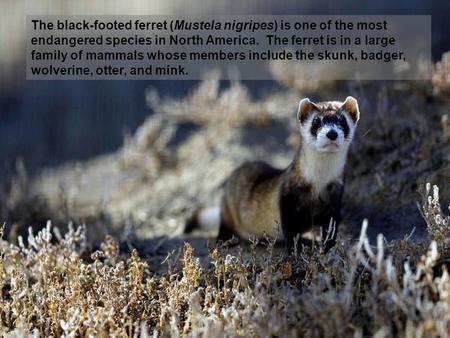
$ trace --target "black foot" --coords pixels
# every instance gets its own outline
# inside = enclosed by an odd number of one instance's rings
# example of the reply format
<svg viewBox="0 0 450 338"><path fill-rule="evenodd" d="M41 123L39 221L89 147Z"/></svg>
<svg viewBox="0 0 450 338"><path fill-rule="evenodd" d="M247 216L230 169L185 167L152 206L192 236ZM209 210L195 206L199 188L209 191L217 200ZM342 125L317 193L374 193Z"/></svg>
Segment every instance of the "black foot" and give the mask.
<svg viewBox="0 0 450 338"><path fill-rule="evenodd" d="M228 241L234 237L235 238L237 238L238 237L236 233L235 232L231 230L223 224L221 224L220 227L219 233L217 238L217 242L224 242Z"/></svg>

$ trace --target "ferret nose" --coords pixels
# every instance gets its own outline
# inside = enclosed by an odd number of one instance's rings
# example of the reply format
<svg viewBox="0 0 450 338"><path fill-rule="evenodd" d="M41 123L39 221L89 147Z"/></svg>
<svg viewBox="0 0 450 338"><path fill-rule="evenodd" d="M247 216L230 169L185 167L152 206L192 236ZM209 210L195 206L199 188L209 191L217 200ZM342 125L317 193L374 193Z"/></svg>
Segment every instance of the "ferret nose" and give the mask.
<svg viewBox="0 0 450 338"><path fill-rule="evenodd" d="M334 130L332 129L328 131L326 135L328 139L330 139L332 141L336 140L337 136L338 138L338 133Z"/></svg>

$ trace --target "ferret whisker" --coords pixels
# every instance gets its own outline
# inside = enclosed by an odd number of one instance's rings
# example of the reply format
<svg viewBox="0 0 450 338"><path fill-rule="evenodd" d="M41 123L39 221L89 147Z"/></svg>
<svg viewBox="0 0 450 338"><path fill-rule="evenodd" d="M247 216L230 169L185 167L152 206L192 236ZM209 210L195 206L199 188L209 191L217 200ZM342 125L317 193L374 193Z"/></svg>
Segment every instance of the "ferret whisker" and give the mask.
<svg viewBox="0 0 450 338"><path fill-rule="evenodd" d="M366 137L372 130L372 128L369 128L362 136L362 137Z"/></svg>

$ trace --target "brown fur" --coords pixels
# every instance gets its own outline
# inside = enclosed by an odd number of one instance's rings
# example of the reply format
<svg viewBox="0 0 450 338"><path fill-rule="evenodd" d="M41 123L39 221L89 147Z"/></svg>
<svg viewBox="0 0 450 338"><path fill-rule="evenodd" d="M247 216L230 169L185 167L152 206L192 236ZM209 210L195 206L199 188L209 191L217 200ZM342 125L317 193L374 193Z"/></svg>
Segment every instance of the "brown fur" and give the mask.
<svg viewBox="0 0 450 338"><path fill-rule="evenodd" d="M269 236L278 238L281 234L279 230L280 219L278 209L279 189L283 171L274 168L262 162L247 162L235 170L226 183L224 194L221 207L221 222L231 231L242 237L248 237L253 236L262 237L266 234Z"/></svg>

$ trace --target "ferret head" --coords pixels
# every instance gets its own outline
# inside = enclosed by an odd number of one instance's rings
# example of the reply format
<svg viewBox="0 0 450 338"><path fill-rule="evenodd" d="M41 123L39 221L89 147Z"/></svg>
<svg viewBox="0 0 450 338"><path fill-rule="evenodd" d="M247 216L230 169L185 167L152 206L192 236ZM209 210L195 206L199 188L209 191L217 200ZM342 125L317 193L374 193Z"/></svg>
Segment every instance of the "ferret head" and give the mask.
<svg viewBox="0 0 450 338"><path fill-rule="evenodd" d="M321 153L335 153L347 151L353 137L360 116L357 100L349 95L344 102L332 101L328 102L314 103L307 98L300 101L298 112L298 119L300 123L300 131L302 138L302 144L315 150Z"/></svg>

